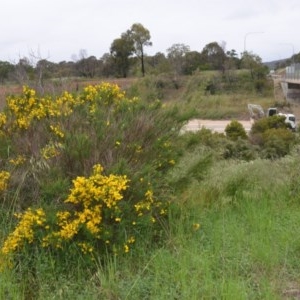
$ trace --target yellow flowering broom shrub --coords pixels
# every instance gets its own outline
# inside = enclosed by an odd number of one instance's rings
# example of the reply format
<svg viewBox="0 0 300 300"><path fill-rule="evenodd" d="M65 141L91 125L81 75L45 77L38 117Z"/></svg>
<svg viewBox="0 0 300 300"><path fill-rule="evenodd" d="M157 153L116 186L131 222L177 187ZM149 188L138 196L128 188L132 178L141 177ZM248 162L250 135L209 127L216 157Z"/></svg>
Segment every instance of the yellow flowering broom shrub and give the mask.
<svg viewBox="0 0 300 300"><path fill-rule="evenodd" d="M130 180L125 176L110 175L108 176L103 175L103 167L99 164L94 166L92 175L87 178L83 177L78 177L73 181L73 185L68 196L64 201L66 205L66 209L57 211L54 222L43 208L33 209L29 208L23 213L15 214L19 221L12 233L6 239L1 249L1 255L9 255L21 250L28 245L35 245L41 248L63 249L71 243L75 243L81 250L85 254L94 254L95 250L103 251L109 248L115 252L123 251L127 253L130 249L130 245L134 243L136 238L131 227L137 225L143 216L147 216L151 221L149 225L156 222L157 215L153 214L156 211L160 210L159 215L166 215L166 205L161 202L155 202L152 191L147 192L144 199L135 204L133 209L127 212L123 210L121 203L124 199L123 192L127 190Z"/></svg>
<svg viewBox="0 0 300 300"><path fill-rule="evenodd" d="M78 96L66 92L57 97L39 97L34 90L25 86L21 95L8 97L6 107L0 115L0 133L1 145L0 150L1 166L5 173L0 176L0 184L6 189L9 174L9 194L14 204L21 211L17 216L17 223L3 243L1 251L2 255L10 255L32 246L53 251L66 251L70 245L76 245L83 253L93 255L109 250L113 252L129 252L136 240L142 237L150 243L152 236L143 237L144 232L158 234L161 219L167 216L169 197L163 176L176 162L176 153L171 140L178 135L182 123L176 119L178 111L164 109L159 101L149 104L135 98L128 99L116 84L102 83L94 86L87 86Z"/></svg>

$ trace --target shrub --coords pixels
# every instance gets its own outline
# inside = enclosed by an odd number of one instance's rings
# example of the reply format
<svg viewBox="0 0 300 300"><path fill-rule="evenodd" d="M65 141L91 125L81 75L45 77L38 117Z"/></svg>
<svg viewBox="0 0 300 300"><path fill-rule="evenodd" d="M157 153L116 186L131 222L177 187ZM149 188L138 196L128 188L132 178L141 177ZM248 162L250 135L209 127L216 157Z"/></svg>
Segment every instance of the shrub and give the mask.
<svg viewBox="0 0 300 300"><path fill-rule="evenodd" d="M149 225L154 224L160 216L166 215L167 206L160 201L156 200L151 189L146 192L143 198L136 202L120 203L125 202L124 193L128 188L130 180L125 176L120 176L112 175L106 176L102 175L103 169L100 165L95 165L91 176L87 178L83 177L77 177L73 182L73 186L68 196L64 201L65 205L63 210L58 210L55 214L55 219L43 208L33 209L29 207L25 212L16 215L19 221L14 230L5 241L1 251L3 255L8 255L17 251L22 251L23 247L35 245L42 248L63 249L71 243L75 243L81 250L85 254L93 255L95 250L105 253L106 249L110 249L115 252L124 251L125 253L129 251L131 246L135 241L136 237L134 233L139 228L139 224L145 222Z"/></svg>
<svg viewBox="0 0 300 300"><path fill-rule="evenodd" d="M176 108L163 107L159 101L146 103L136 98L127 98L117 85L103 83L95 86L88 86L78 95L65 93L55 98L47 97L41 98L30 88L24 87L22 95L9 97L1 118L0 135L9 147L9 151L1 151L2 185L5 190L8 205L2 207L9 211L12 206L19 210L14 228L5 241L1 251L4 256L34 248L39 249L49 248L53 251L62 251L66 254L73 244L85 254L93 256L95 252L99 253L129 251L136 238L143 236L143 231L147 231L149 243L161 234L160 221L166 217L169 201L166 184L162 179L165 173L173 167L179 154L173 141L179 134L182 123L179 112Z"/></svg>
<svg viewBox="0 0 300 300"><path fill-rule="evenodd" d="M288 126L285 122L285 117L283 116L276 115L269 117L265 117L258 120L252 125L251 131L251 135L260 134L264 132L269 129L274 128L276 129L281 128L287 128Z"/></svg>
<svg viewBox="0 0 300 300"><path fill-rule="evenodd" d="M262 157L271 159L278 158L282 157L290 153L291 148L295 143L296 139L294 133L292 132L288 129L282 128L276 129L272 128L267 130L263 133L263 147L262 145L263 150L261 154Z"/></svg>
<svg viewBox="0 0 300 300"><path fill-rule="evenodd" d="M247 135L246 131L241 123L236 120L232 120L226 127L225 130L226 136L230 139L235 141L236 140L240 138L241 139L247 139Z"/></svg>
<svg viewBox="0 0 300 300"><path fill-rule="evenodd" d="M254 123L251 129L250 136L251 143L259 146L261 150L259 155L264 158L272 158L270 159L278 158L284 156L290 152L291 148L296 142L296 137L294 133L288 128L288 124L285 123L285 117L276 115L275 116L263 118L259 120Z"/></svg>
<svg viewBox="0 0 300 300"><path fill-rule="evenodd" d="M226 142L225 144L225 148L223 153L223 157L226 159L238 159L248 161L255 159L257 156L256 151L257 149L247 140L243 139L239 139L235 141L231 140Z"/></svg>

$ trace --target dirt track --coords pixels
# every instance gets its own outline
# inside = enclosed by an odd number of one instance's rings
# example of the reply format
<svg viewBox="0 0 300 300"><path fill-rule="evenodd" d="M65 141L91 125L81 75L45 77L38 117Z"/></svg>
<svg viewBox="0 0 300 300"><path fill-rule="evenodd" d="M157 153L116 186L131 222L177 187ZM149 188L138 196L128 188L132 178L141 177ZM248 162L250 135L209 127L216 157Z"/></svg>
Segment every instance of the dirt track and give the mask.
<svg viewBox="0 0 300 300"><path fill-rule="evenodd" d="M221 133L225 131L226 126L232 121L230 120L210 120L195 119L191 120L184 126L182 130L183 132L187 131L191 131L194 132L199 130L204 127L205 128L213 130L211 131L219 132ZM251 128L252 124L250 120L244 121L246 120L238 120L244 127L247 133L248 132L249 132Z"/></svg>

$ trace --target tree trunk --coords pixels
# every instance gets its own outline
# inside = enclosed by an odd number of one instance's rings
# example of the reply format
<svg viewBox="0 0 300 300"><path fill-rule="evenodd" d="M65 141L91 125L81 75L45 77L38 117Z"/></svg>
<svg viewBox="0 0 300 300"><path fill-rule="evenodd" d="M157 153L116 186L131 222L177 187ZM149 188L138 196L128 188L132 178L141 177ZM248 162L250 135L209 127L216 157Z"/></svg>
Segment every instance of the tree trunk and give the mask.
<svg viewBox="0 0 300 300"><path fill-rule="evenodd" d="M142 75L144 78L145 74L144 59L144 57L143 50L142 48L141 55L141 59L142 71Z"/></svg>

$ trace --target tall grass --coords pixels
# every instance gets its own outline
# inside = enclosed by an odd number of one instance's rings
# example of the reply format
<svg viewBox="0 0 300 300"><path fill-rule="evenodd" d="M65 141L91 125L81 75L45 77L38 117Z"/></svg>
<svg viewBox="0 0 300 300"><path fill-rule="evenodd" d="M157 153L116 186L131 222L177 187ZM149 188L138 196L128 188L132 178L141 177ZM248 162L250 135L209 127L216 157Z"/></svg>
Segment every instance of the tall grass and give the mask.
<svg viewBox="0 0 300 300"><path fill-rule="evenodd" d="M295 155L283 159L274 163L267 160L260 160L249 163L226 162L213 166L205 179L198 183L198 189L194 183L186 193L178 194L177 203L170 211L170 225L167 231L167 239L163 246L149 248L145 237L134 251L128 254L108 258L105 264L96 261L93 271L84 268L80 258L72 263L78 266L76 274L59 273L59 266L47 267L43 270L47 264L41 260L39 267L40 299L205 299L275 299L292 298L293 293L299 289L300 245L299 231L300 217L299 196L291 198L291 186L295 186L294 172L297 172L300 161ZM12 281L2 281L2 295L7 295L8 291L12 299L22 299L20 293ZM219 191L214 193L214 199L209 199L206 192L213 189ZM7 273L4 278L8 279L11 274ZM207 200L210 205L203 205ZM200 224L199 229L195 224Z"/></svg>

